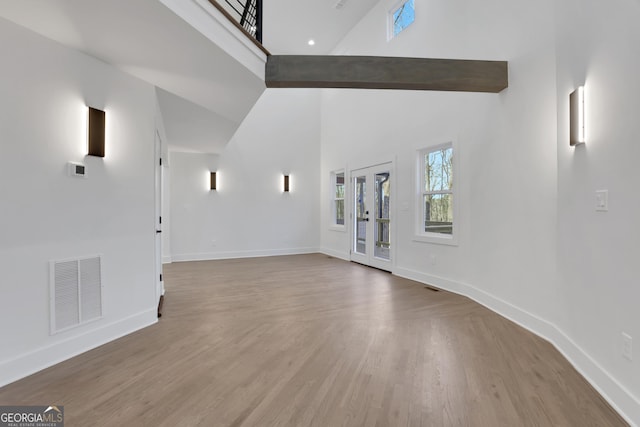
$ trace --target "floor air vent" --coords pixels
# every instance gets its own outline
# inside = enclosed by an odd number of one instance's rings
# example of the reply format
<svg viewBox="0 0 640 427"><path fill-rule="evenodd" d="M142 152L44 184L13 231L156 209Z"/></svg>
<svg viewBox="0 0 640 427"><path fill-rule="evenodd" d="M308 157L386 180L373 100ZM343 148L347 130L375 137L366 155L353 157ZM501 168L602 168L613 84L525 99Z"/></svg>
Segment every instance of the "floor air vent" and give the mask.
<svg viewBox="0 0 640 427"><path fill-rule="evenodd" d="M51 306L51 335L66 330L102 317L102 292L101 269L101 257L94 257L62 261L51 261L51 282L50 286Z"/></svg>

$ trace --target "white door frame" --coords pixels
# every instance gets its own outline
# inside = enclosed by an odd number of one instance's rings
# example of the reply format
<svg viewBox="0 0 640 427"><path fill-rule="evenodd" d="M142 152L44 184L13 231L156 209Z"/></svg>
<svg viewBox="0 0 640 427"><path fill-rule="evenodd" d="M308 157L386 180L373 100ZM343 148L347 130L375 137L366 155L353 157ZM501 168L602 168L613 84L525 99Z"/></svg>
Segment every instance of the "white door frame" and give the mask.
<svg viewBox="0 0 640 427"><path fill-rule="evenodd" d="M155 153L154 158L155 164L154 168L155 180L155 217L154 221L155 245L155 270L156 274L155 279L156 284L155 288L156 304L159 303L160 297L164 295L164 289L162 259L162 206L163 176L162 153L162 141L159 132L156 130L154 147Z"/></svg>
<svg viewBox="0 0 640 427"><path fill-rule="evenodd" d="M393 270L395 246L395 195L396 189L394 184L396 179L393 161L386 162L350 170L349 178L349 196L350 204L349 227L349 246L350 260L359 263L391 272ZM374 190L375 174L381 172L389 172L391 181L391 188L389 204L390 232L390 259L388 260L381 258L375 256L374 233L375 221ZM355 180L357 176L363 176L367 176L367 192L366 199L367 207L370 213L368 216L371 221L368 221L366 227L366 254L357 253L354 249L354 244L356 236L356 222L357 208L355 199L356 193L356 189Z"/></svg>

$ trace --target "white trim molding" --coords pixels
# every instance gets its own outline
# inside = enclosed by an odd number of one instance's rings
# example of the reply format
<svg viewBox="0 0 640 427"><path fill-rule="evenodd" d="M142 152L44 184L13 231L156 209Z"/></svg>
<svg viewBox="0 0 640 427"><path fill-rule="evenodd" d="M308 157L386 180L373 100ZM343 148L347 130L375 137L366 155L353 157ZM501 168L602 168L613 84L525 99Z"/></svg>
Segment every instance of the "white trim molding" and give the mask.
<svg viewBox="0 0 640 427"><path fill-rule="evenodd" d="M0 361L0 387L4 386L93 349L144 328L153 324L157 323L157 309L153 308L114 322L98 329L92 328L83 333L28 352L8 360Z"/></svg>
<svg viewBox="0 0 640 427"><path fill-rule="evenodd" d="M200 253L174 254L172 256L172 261L177 262L200 261L229 259L280 256L318 253L319 252L318 248L293 248L289 249L272 249L258 250L236 251L222 252Z"/></svg>
<svg viewBox="0 0 640 427"><path fill-rule="evenodd" d="M345 261L350 261L350 254L347 252L337 251L332 249L326 248L321 248L319 253L336 258L341 259Z"/></svg>

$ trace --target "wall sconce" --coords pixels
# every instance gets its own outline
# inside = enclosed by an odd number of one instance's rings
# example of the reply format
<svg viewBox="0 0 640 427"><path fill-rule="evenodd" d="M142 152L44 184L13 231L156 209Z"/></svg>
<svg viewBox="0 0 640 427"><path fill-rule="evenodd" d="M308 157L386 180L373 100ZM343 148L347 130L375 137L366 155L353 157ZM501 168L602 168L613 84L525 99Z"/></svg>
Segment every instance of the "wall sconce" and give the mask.
<svg viewBox="0 0 640 427"><path fill-rule="evenodd" d="M88 155L100 157L105 157L105 112L88 106L88 124L87 128L88 150Z"/></svg>
<svg viewBox="0 0 640 427"><path fill-rule="evenodd" d="M585 143L585 119L584 96L584 87L580 86L575 91L570 94L570 146L573 146Z"/></svg>
<svg viewBox="0 0 640 427"><path fill-rule="evenodd" d="M217 190L217 183L216 172L210 172L210 190Z"/></svg>
<svg viewBox="0 0 640 427"><path fill-rule="evenodd" d="M284 178L283 186L284 184L284 192L290 192L290 176L288 175L284 175L283 180Z"/></svg>

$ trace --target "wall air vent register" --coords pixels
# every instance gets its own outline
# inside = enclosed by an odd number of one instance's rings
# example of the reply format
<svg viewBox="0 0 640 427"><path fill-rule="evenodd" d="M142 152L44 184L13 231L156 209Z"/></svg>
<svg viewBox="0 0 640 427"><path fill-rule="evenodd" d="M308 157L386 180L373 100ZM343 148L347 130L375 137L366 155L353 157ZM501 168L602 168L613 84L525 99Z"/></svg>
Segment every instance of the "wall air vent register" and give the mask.
<svg viewBox="0 0 640 427"><path fill-rule="evenodd" d="M50 262L50 329L52 335L101 318L103 313L102 296L101 256L95 256L86 258Z"/></svg>

